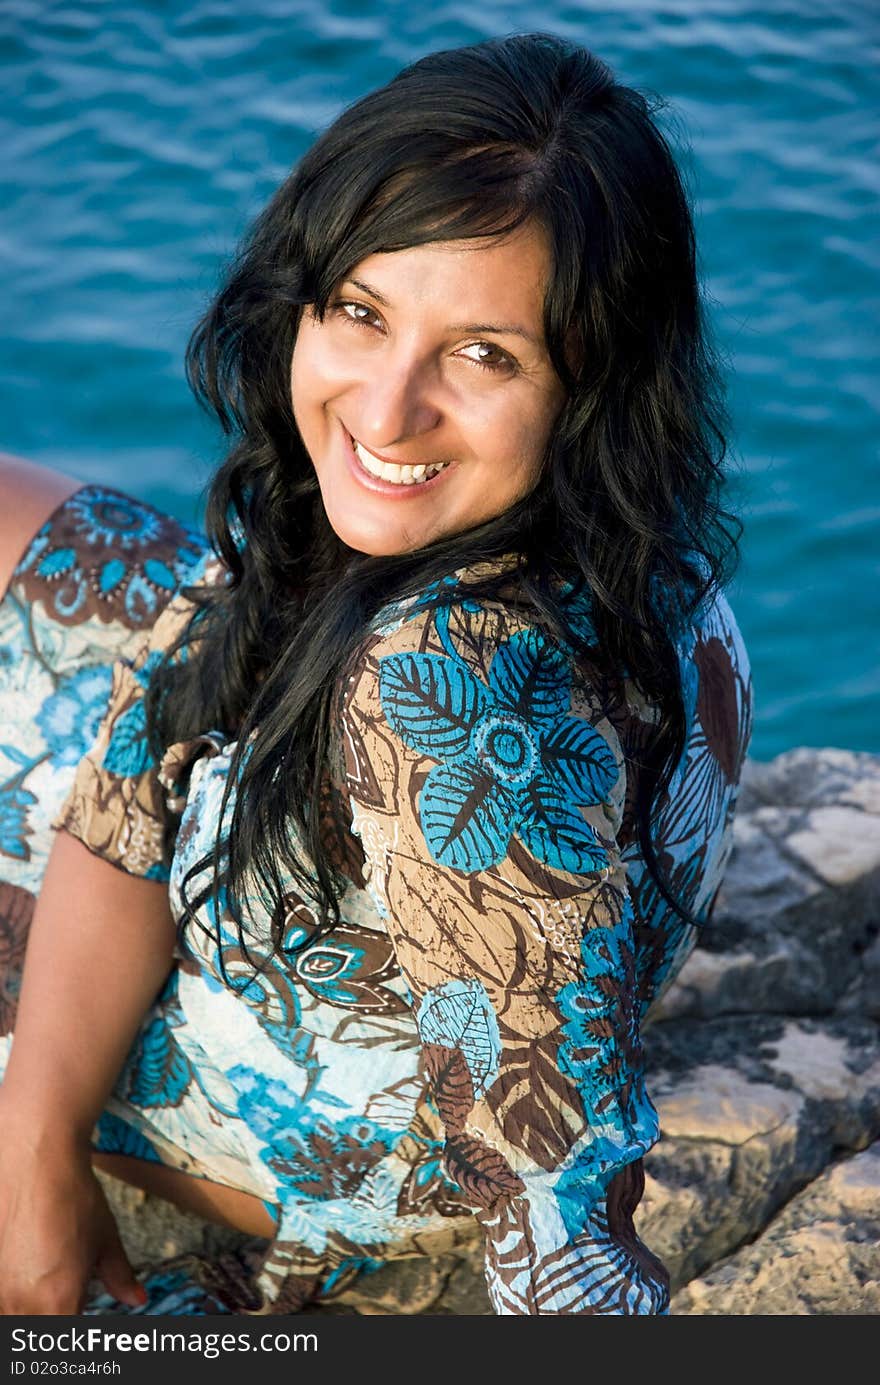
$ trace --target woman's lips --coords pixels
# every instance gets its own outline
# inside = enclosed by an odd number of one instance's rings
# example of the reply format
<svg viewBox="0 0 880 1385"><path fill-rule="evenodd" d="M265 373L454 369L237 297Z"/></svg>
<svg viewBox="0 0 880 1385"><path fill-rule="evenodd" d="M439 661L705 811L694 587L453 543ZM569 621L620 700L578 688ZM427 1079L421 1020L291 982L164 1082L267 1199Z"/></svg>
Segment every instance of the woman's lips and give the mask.
<svg viewBox="0 0 880 1385"><path fill-rule="evenodd" d="M349 468L356 480L367 489L382 495L399 499L412 498L434 488L440 482L447 472L454 468L455 462L445 464L441 470L430 477L411 484L386 480L375 476L364 467L357 455L354 444L354 437L343 427L344 447Z"/></svg>

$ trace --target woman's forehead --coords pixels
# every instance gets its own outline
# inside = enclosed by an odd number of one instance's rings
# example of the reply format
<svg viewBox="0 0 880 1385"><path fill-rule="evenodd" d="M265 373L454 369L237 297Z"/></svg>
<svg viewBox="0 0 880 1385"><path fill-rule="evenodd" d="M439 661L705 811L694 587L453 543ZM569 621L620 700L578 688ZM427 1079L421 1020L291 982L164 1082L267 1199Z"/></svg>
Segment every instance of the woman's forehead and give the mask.
<svg viewBox="0 0 880 1385"><path fill-rule="evenodd" d="M530 224L505 237L435 241L398 250L371 253L351 268L341 282L368 294L383 308L441 308L457 319L472 321L492 313L492 318L518 329L523 336L532 336L534 327L543 322L543 309L550 267L550 255L546 237L541 228Z"/></svg>

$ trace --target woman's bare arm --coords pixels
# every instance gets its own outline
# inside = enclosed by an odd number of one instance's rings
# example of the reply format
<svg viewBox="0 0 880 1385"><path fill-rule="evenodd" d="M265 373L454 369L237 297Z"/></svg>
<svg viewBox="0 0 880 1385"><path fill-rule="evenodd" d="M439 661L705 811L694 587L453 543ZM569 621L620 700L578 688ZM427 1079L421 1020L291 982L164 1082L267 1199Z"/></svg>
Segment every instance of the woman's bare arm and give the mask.
<svg viewBox="0 0 880 1385"><path fill-rule="evenodd" d="M89 852L77 839L63 831L56 836L35 912L25 960L23 983L11 1054L0 1094L0 1313L78 1313L93 1271L115 1297L136 1307L144 1295L132 1272L90 1161L90 1136L141 1021L171 969L175 932L165 884L130 876Z"/></svg>
<svg viewBox="0 0 880 1385"><path fill-rule="evenodd" d="M63 830L56 836L35 910L25 961L23 982L12 1050L3 1087L4 1104L14 1103L34 1127L47 1125L87 1140L143 1017L170 971L175 933L166 884L130 876L95 855Z"/></svg>

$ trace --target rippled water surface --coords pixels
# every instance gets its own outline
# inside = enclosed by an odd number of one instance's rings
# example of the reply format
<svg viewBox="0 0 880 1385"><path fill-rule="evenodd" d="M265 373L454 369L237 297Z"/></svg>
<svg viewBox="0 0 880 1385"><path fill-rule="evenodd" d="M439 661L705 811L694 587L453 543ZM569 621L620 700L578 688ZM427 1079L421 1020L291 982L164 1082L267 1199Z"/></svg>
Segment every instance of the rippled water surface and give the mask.
<svg viewBox="0 0 880 1385"><path fill-rule="evenodd" d="M663 118L693 188L701 259L715 330L729 362L736 500L746 523L743 566L731 595L751 652L758 704L753 754L763 759L798 743L880 750L880 542L880 469L877 458L878 173L877 64L880 9L858 0L837 7L815 0L752 6L744 0L671 0L667 4L411 4L389 0L336 0L318 5L287 0L58 4L43 0L6 0L0 7L0 141L2 292L0 318L1 444L89 479L113 482L190 519L220 443L189 397L181 369L184 341L238 237L296 158L338 110L423 52L514 30L546 29L578 38L607 59L624 82L668 97L673 111Z"/></svg>

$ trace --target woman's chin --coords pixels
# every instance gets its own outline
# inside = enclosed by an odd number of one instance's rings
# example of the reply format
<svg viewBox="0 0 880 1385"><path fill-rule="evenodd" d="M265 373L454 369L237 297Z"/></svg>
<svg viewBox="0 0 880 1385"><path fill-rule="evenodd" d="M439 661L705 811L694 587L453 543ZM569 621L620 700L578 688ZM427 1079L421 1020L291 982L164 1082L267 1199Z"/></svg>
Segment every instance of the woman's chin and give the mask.
<svg viewBox="0 0 880 1385"><path fill-rule="evenodd" d="M328 509L327 516L330 524L339 539L349 548L356 552L375 557L387 557L401 555L425 546L429 539L401 532L399 527L365 523L363 515L340 514Z"/></svg>

